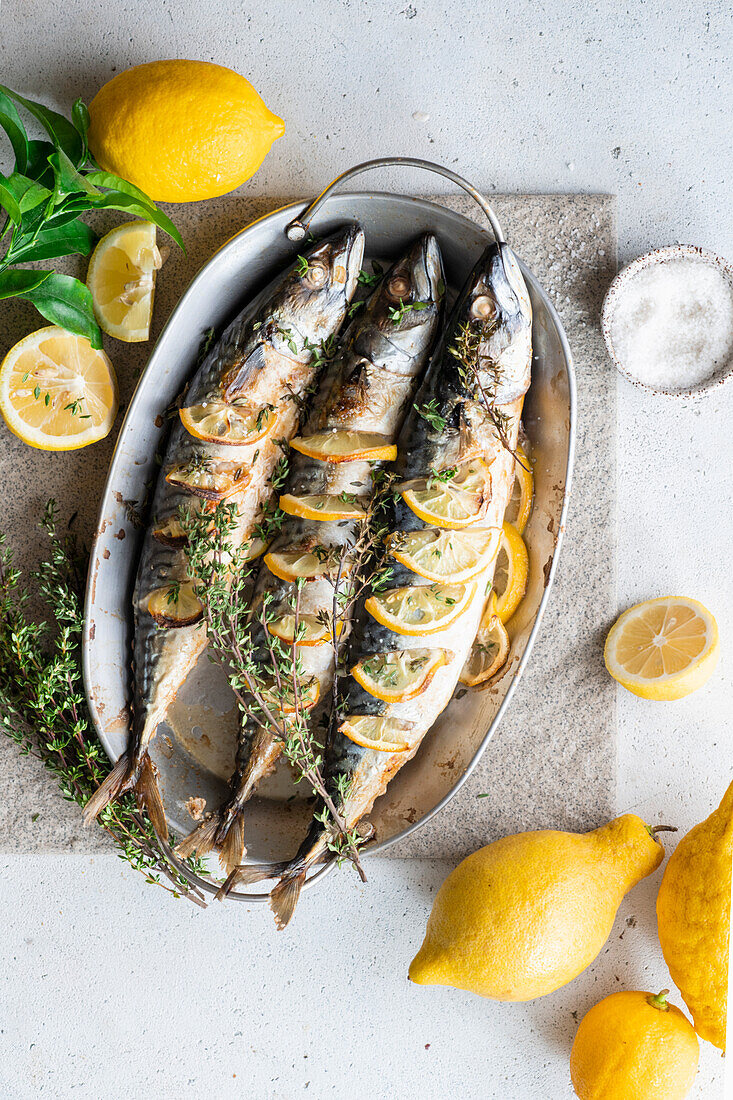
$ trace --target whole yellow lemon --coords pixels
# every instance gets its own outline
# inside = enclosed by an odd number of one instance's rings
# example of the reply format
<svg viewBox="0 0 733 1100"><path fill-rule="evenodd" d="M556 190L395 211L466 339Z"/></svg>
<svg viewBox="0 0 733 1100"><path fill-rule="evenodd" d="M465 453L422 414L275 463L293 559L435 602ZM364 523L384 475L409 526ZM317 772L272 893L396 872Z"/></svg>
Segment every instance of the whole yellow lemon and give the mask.
<svg viewBox="0 0 733 1100"><path fill-rule="evenodd" d="M592 962L609 936L620 900L631 887L658 867L665 852L639 817L628 813L585 835L546 830L513 835L494 842L465 859L449 876L436 895L423 943L409 970L410 979L419 984L449 985L502 1001L525 1001L548 994L572 980Z"/></svg>
<svg viewBox="0 0 733 1100"><path fill-rule="evenodd" d="M570 1066L572 1084L579 1100L683 1100L688 1096L696 1074L699 1057L699 1044L694 1029L684 1014L666 1000L667 989L656 995L638 991L619 992L607 997L590 1009L581 1022L571 1051Z"/></svg>
<svg viewBox="0 0 733 1100"><path fill-rule="evenodd" d="M725 1051L731 902L731 868L733 857L733 782L728 788L719 807L704 821L693 828L679 842L667 865L657 898L658 933L663 953L671 975L691 1012L697 1034Z"/></svg>
<svg viewBox="0 0 733 1100"><path fill-rule="evenodd" d="M257 171L273 143L284 131L284 122L269 110L249 81L228 68L211 63L187 60L170 60L143 64L120 73L102 87L90 104L89 146L100 166L138 186L156 201L185 202L216 197L235 189Z"/></svg>

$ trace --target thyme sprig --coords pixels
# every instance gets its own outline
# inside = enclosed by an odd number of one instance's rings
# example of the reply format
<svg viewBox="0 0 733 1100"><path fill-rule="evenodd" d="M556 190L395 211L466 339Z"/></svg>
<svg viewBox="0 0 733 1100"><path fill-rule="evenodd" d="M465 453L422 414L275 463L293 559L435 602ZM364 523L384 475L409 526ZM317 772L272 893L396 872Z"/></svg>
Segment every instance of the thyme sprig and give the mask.
<svg viewBox="0 0 733 1100"><path fill-rule="evenodd" d="M57 779L64 799L83 807L108 772L108 761L94 729L83 690L81 664L82 596L88 556L72 536L58 534L54 502L48 503L41 523L51 541L47 559L32 576L33 593L24 585L21 571L15 567L4 537L0 535L0 728L18 747L21 753L40 759ZM153 883L178 897L183 895L204 908L203 894L183 877L159 845L148 818L130 794L105 808L98 819L119 849L119 856ZM47 613L39 617L30 616L31 597L39 597ZM201 874L203 864L192 858L185 863L192 873Z"/></svg>

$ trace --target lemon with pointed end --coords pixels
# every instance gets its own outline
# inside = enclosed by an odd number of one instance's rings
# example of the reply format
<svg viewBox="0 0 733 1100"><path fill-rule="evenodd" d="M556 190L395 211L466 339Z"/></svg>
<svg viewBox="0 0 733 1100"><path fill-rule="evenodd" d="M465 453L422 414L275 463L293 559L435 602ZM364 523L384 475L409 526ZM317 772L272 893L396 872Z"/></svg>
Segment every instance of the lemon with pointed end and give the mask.
<svg viewBox="0 0 733 1100"><path fill-rule="evenodd" d="M226 194L241 185L257 171L274 141L284 133L284 122L270 111L249 81L229 68L206 62L187 60L165 60L139 65L120 73L102 87L90 104L89 147L103 170L114 173L142 189L155 201L190 202Z"/></svg>
<svg viewBox="0 0 733 1100"><path fill-rule="evenodd" d="M731 904L731 867L733 859L733 782L728 788L719 807L704 821L696 826L680 840L666 867L657 899L657 915L660 944L671 975L691 1012L697 1034L725 1051L726 1044L727 999Z"/></svg>
<svg viewBox="0 0 733 1100"><path fill-rule="evenodd" d="M587 834L543 830L519 834L498 840L468 857L449 875L435 898L422 947L410 966L409 979L419 984L449 985L500 1001L527 1001L553 992L579 975L599 953L612 928L619 903L629 889L660 866L665 851L640 818L628 813Z"/></svg>
<svg viewBox="0 0 733 1100"><path fill-rule="evenodd" d="M641 991L623 991L612 994L591 1008L581 1022L572 1047L570 1062L571 1079L577 1096L582 1100L682 1100L689 1095L696 1074L699 1057L699 1043L692 1026L683 1013L666 999L669 989L655 995Z"/></svg>

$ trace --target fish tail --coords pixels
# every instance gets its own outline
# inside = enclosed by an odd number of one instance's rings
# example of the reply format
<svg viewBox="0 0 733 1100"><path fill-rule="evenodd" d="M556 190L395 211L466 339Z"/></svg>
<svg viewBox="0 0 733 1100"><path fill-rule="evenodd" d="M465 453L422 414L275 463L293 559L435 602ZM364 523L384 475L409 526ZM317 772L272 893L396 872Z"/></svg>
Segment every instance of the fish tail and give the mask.
<svg viewBox="0 0 733 1100"><path fill-rule="evenodd" d="M120 757L110 772L88 801L83 810L83 821L86 826L90 825L105 808L109 804L135 787L138 779L138 769L134 761L130 757L129 753L125 752Z"/></svg>
<svg viewBox="0 0 733 1100"><path fill-rule="evenodd" d="M227 824L226 831L221 843L220 859L229 874L241 865L245 854L244 816L240 809Z"/></svg>
<svg viewBox="0 0 733 1100"><path fill-rule="evenodd" d="M273 912L278 930L283 930L289 923L294 913L301 891L306 879L307 868L300 869L294 868L282 878L278 885L274 888L270 895L270 906Z"/></svg>
<svg viewBox="0 0 733 1100"><path fill-rule="evenodd" d="M289 861L277 862L279 863L243 865L234 867L215 897L219 900L224 900L229 892L236 886L240 884L250 884L269 879L274 879L285 873L291 865Z"/></svg>
<svg viewBox="0 0 733 1100"><path fill-rule="evenodd" d="M168 840L168 831L163 801L157 779L157 768L146 752L140 764L140 774L135 787L135 791L139 806L147 812L156 835L163 840Z"/></svg>
<svg viewBox="0 0 733 1100"><path fill-rule="evenodd" d="M200 857L205 856L217 847L217 834L222 821L219 811L207 817L201 824L196 827L176 845L175 850L176 854L183 859L187 859L195 853Z"/></svg>

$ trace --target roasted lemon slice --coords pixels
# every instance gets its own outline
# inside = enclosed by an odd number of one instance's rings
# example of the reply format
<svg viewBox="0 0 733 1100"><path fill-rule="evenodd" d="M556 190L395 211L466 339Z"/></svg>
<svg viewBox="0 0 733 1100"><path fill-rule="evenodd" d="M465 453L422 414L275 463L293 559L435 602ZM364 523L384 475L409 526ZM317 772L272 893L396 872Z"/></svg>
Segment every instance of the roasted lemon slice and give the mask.
<svg viewBox="0 0 733 1100"><path fill-rule="evenodd" d="M272 685L263 689L261 693L263 704L274 712L284 715L293 715L300 709L309 710L316 705L320 696L320 686L317 678L312 678L298 685L297 694L293 682L285 680L280 686Z"/></svg>
<svg viewBox="0 0 733 1100"><path fill-rule="evenodd" d="M265 555L264 562L273 574L282 580L294 583L297 579L311 580L326 576L335 576L339 569L339 563L330 555L296 549L270 552ZM347 558L341 565L341 575L346 575L350 570L351 564Z"/></svg>
<svg viewBox="0 0 733 1100"><path fill-rule="evenodd" d="M365 602L366 610L380 623L397 634L413 636L426 636L446 629L469 607L476 593L475 581L464 585L433 584L426 586L404 587L388 590L378 595L372 595Z"/></svg>
<svg viewBox="0 0 733 1100"><path fill-rule="evenodd" d="M483 517L491 497L491 475L488 465L481 459L475 459L456 468L432 475L428 479L412 482L404 487L401 494L405 502L423 522L442 528L459 529L475 523Z"/></svg>
<svg viewBox="0 0 733 1100"><path fill-rule="evenodd" d="M391 556L417 574L429 580L449 582L455 584L464 583L488 567L498 551L501 535L501 528L467 529L460 531L448 531L429 528L414 532L393 534L387 542Z"/></svg>
<svg viewBox="0 0 733 1100"><path fill-rule="evenodd" d="M332 630L317 615L306 613L300 613L298 617L298 645L309 647L323 645L329 643L332 637ZM295 630L295 615L291 613L285 613L267 624L267 628L270 633L284 642L292 644L294 640ZM342 623L337 623L337 636L341 633Z"/></svg>
<svg viewBox="0 0 733 1100"><path fill-rule="evenodd" d="M48 326L30 334L13 346L0 366L0 410L10 430L27 444L40 449L58 451L80 448L104 438L111 430L118 408L117 380L110 360L103 351L93 349L87 339L72 334L57 326Z"/></svg>
<svg viewBox="0 0 733 1100"><path fill-rule="evenodd" d="M250 479L250 473L245 466L233 463L217 462L207 459L175 467L166 475L166 481L179 487L183 491L210 501L219 501L244 488Z"/></svg>
<svg viewBox="0 0 733 1100"><path fill-rule="evenodd" d="M158 625L165 627L180 627L192 625L201 620L203 616L203 607L201 602L195 594L195 584L191 582L183 582L169 585L155 590L148 599L148 610Z"/></svg>
<svg viewBox="0 0 733 1100"><path fill-rule="evenodd" d="M518 447L516 452L515 465L515 478L511 497L505 513L505 520L511 523L522 536L524 532L532 509L534 488L532 468L529 459L522 448Z"/></svg>
<svg viewBox="0 0 733 1100"><path fill-rule="evenodd" d="M372 716L351 716L346 718L339 728L340 732L354 743L365 748L388 752L404 752L411 746L407 735L412 728L410 724L386 717Z"/></svg>
<svg viewBox="0 0 733 1100"><path fill-rule="evenodd" d="M511 523L504 522L493 581L493 586L497 599L496 613L503 624L508 622L526 593L528 574L528 555L526 546L521 536Z"/></svg>
<svg viewBox="0 0 733 1100"><path fill-rule="evenodd" d="M258 409L245 402L235 402L214 401L204 404L181 408L179 414L184 428L193 436L205 441L225 443L229 445L243 445L253 443L265 435L276 418L274 407L267 405Z"/></svg>
<svg viewBox="0 0 733 1100"><path fill-rule="evenodd" d="M392 703L406 701L424 693L432 680L436 671L446 663L448 653L443 649L420 649L416 648L379 654L362 660L352 667L351 674L364 689L372 695L386 702Z"/></svg>
<svg viewBox="0 0 733 1100"><path fill-rule="evenodd" d="M89 263L87 284L92 295L95 315L100 326L107 334L125 342L139 342L148 340L152 313L156 274L163 262L156 244L156 226L149 221L131 221L123 224L105 235L96 246Z"/></svg>
<svg viewBox="0 0 733 1100"><path fill-rule="evenodd" d="M309 457L332 463L360 460L374 460L393 461L397 455L397 447L385 436L380 434L350 430L328 430L305 437L298 437L292 440L291 448Z"/></svg>
<svg viewBox="0 0 733 1100"><path fill-rule="evenodd" d="M496 597L493 591L487 604L477 636L459 677L460 681L468 686L476 686L487 681L503 667L509 654L510 644L508 635L504 626L496 613Z"/></svg>
<svg viewBox="0 0 733 1100"><path fill-rule="evenodd" d="M650 600L633 606L621 615L611 629L606 640L604 658L609 673L629 691L645 699L667 701L681 698L700 688L709 678L718 662L720 649L717 624L712 614L698 601L683 597L665 597Z"/></svg>
<svg viewBox="0 0 733 1100"><path fill-rule="evenodd" d="M323 494L298 496L291 494L283 494L279 500L279 506L282 511L288 514L309 520L321 521L358 520L365 518L366 512L351 494L331 495Z"/></svg>

